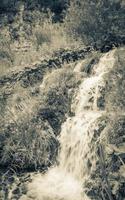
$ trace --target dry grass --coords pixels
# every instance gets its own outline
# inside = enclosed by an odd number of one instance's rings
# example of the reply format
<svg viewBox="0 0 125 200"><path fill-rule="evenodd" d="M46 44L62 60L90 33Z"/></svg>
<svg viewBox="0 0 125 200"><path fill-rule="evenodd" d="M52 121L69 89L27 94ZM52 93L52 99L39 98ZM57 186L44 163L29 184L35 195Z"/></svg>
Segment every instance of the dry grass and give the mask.
<svg viewBox="0 0 125 200"><path fill-rule="evenodd" d="M4 60L1 64L1 73L5 74L8 69L12 67L19 66L20 68L27 65L32 65L32 63L34 63L49 57L53 55L55 51L57 52L58 50L63 49L73 49L79 47L80 43L80 41L73 39L72 35L67 34L66 25L65 23L53 23L52 19L53 15L49 10L48 13L37 11L32 13L27 13L27 20L20 19L19 16L15 16L14 20L10 27L6 26L1 28L1 32L2 36L6 41L6 39L5 35L9 36L10 40L10 44L11 54L7 52L5 56L3 57L7 57L7 63L5 63L5 58ZM3 45L2 47L2 51L5 53ZM30 21L29 23L28 19L29 17Z"/></svg>
<svg viewBox="0 0 125 200"><path fill-rule="evenodd" d="M76 47L79 46L78 40L77 43L70 35L70 38L66 32L65 27L66 26L62 23L52 23L50 20L46 20L42 25L38 25L34 28L33 32L35 45L37 49L37 50L41 52L41 56L45 57L47 55L51 55L56 51L57 51L61 49L71 49Z"/></svg>
<svg viewBox="0 0 125 200"><path fill-rule="evenodd" d="M5 166L9 166L12 168L17 168L21 169L28 168L36 168L44 166L48 166L55 161L58 143L54 134L59 133L61 124L69 111L70 113L70 106L72 98L72 90L79 85L79 78L74 74L70 68L62 68L64 69L57 70L47 75L44 81L44 89L38 99L32 98L27 91L23 89L17 84L11 96L7 99L3 109L4 111L3 121L1 124L0 137L1 141L0 146L0 165ZM10 44L11 50L14 56L13 66L9 65L7 68L3 69L5 65L3 63L1 69L3 74L6 74L8 68L15 67L15 65L19 65L19 68L37 61L52 55L56 50L56 52L61 49L74 48L76 45L75 41L70 37L66 35L64 24L58 23L52 23L52 18L51 13L47 16L43 16L43 13L38 13L39 20L33 21L30 25L31 30L29 37L23 28L29 24L25 21L21 24L16 18L16 16L11 28L15 29L21 27L23 31L20 31L19 40L13 39L11 37ZM10 34L7 27L2 32L3 35ZM12 60L11 53L9 59ZM18 35L18 31L14 33Z"/></svg>
<svg viewBox="0 0 125 200"><path fill-rule="evenodd" d="M79 85L80 81L80 77L73 72L72 68L66 66L61 69L57 69L46 75L41 86L38 96L30 96L30 88L26 89L22 88L17 83L12 95L6 100L6 104L2 106L4 106L3 123L1 121L0 148L0 166L8 166L13 169L36 169L50 166L52 164L55 162L58 148L58 142L56 138L56 134L60 133L61 123L65 120L66 116L70 111L70 107L73 93L74 89Z"/></svg>

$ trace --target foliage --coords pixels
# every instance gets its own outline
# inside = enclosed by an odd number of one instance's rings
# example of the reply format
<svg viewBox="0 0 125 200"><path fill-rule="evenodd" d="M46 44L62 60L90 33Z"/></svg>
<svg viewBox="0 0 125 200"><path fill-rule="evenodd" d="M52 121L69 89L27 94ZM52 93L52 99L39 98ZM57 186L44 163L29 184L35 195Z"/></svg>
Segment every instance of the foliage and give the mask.
<svg viewBox="0 0 125 200"><path fill-rule="evenodd" d="M67 5L69 1L70 0L41 0L43 1L39 0L35 1L31 0L26 0L27 7L30 8L34 8L34 5L39 6L41 9L41 7L47 9L45 8L49 8L54 14L55 12L54 21L56 21L61 20L63 17L63 12L67 9Z"/></svg>
<svg viewBox="0 0 125 200"><path fill-rule="evenodd" d="M63 11L67 9L67 5L69 1L70 0L22 0L24 1L17 0L19 1L13 0L1 0L0 7L0 11L3 12L11 11L12 12L17 12L18 8L19 10L20 3L24 3L26 9L29 10L33 10L37 8L38 9L44 8L47 9L49 8L53 13L55 13L54 21L55 20L60 20L63 16Z"/></svg>
<svg viewBox="0 0 125 200"><path fill-rule="evenodd" d="M22 11L18 11L14 16L12 20L10 24L9 22L10 16L14 15L10 12L8 17L8 13L2 14L3 18L1 18L1 24L2 30L6 28L8 31L10 36L11 42L11 51L14 55L14 59L13 66L23 67L25 65L34 63L42 59L50 57L56 51L57 51L61 49L71 49L78 46L79 44L77 40L77 42L70 36L66 33L65 28L65 24L60 22L54 23L53 21L54 13L53 13L48 9L39 10L41 9L28 10L26 7L25 9L22 5ZM4 31L1 32L2 36L6 41Z"/></svg>
<svg viewBox="0 0 125 200"><path fill-rule="evenodd" d="M78 86L80 78L79 76L75 75L71 68L67 66L61 69L57 69L45 76L45 77L41 86L41 90L39 91L38 96L30 96L29 90L21 89L18 84L10 97L6 100L6 104L2 102L3 106L3 115L1 113L1 120L4 115L4 119L0 121L0 166L7 166L13 169L31 169L46 168L55 162L58 148L58 142L56 136L60 131L62 122L66 119L66 114L70 114L70 106L74 89Z"/></svg>
<svg viewBox="0 0 125 200"><path fill-rule="evenodd" d="M7 167L10 169L17 170L15 169L23 170L25 169L32 170L40 168L43 169L48 167L55 162L57 151L58 142L50 125L45 121L43 121L37 113L37 110L39 106L39 100L36 96L32 96L31 92L32 90L31 88L27 90L19 86L20 85L16 82L17 83L12 95L5 99L1 97L0 105L2 113L0 113L0 167Z"/></svg>
<svg viewBox="0 0 125 200"><path fill-rule="evenodd" d="M68 32L76 37L81 37L85 45L92 45L98 47L108 43L116 45L118 43L122 43L123 39L124 38L125 38L125 24L124 26L125 18L125 8L124 1L122 0L107 0L93 0L95 1L87 0L88 1L73 0L70 5L66 19L67 27ZM124 40L125 43L125 39Z"/></svg>
<svg viewBox="0 0 125 200"><path fill-rule="evenodd" d="M40 113L43 118L43 119L47 119L53 128L56 134L58 134L60 131L61 125L64 120L65 120L66 116L66 114L70 114L70 107L72 99L74 89L79 85L80 81L80 76L77 76L72 70L72 68L68 68L63 67L65 68L55 70L51 73L46 76L42 85L41 84L41 89L42 93L41 94L41 105ZM57 75L58 73L58 77Z"/></svg>

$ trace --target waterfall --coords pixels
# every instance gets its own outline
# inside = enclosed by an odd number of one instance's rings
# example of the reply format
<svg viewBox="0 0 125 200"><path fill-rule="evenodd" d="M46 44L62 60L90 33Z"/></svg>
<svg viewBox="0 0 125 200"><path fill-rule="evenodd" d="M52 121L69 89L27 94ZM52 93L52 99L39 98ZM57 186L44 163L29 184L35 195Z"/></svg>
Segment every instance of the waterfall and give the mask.
<svg viewBox="0 0 125 200"><path fill-rule="evenodd" d="M114 56L113 58L114 51L106 54L101 57L99 63L95 64L92 69L91 74L85 78L83 80L78 90L71 107L73 112L74 112L74 116L68 117L66 121L62 126L61 132L59 137L60 145L61 145L60 150L58 157L59 165L50 168L48 172L44 175L35 175L33 182L29 184L28 189L28 196L37 200L85 200L90 199L84 194L83 187L83 183L86 178L89 177L90 172L94 169L96 164L94 160L94 156L97 157L96 152L92 158L88 159L87 152L92 152L94 148L90 145L94 135L98 133L99 125L99 121L101 117L105 116L106 110L104 106L100 108L98 102L100 98L101 93L100 92L102 88L104 88L106 83L105 78L114 65L115 61ZM77 64L74 71L77 73L80 73L80 68ZM20 199L23 200L23 197Z"/></svg>

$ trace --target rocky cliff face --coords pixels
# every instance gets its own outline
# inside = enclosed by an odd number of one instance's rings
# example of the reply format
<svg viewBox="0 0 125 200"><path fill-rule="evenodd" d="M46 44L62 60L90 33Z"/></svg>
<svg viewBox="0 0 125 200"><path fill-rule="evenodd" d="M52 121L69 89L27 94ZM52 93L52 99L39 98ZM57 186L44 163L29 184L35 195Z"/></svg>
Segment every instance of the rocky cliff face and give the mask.
<svg viewBox="0 0 125 200"><path fill-rule="evenodd" d="M122 48L114 49L107 53L92 52L87 56L85 50L77 53L65 54L65 58L70 64L65 63L59 59L50 60L25 71L14 73L1 79L1 134L1 147L0 163L6 165L11 164L11 168L18 166L17 168L37 167L46 168L57 161L53 168L49 168L45 174L32 175L32 182L24 184L26 188L25 195L12 193L9 193L8 199L20 198L25 200L29 199L46 200L44 199L58 200L62 199L67 200L86 200L124 200L125 196L125 129L125 113L124 115L125 94L124 90L125 84L124 78L125 72L125 47L120 47ZM58 144L60 146L57 159L56 159ZM23 152L27 151L28 156Z"/></svg>

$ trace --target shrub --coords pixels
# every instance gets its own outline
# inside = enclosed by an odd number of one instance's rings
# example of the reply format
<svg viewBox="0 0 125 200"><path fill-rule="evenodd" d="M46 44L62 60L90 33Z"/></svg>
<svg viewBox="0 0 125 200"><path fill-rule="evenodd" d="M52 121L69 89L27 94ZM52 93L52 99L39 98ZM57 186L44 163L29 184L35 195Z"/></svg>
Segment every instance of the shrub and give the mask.
<svg viewBox="0 0 125 200"><path fill-rule="evenodd" d="M24 4L26 9L29 10L40 9L42 8L47 9L49 8L54 14L55 12L54 19L56 21L58 21L62 19L63 17L63 11L65 11L67 7L67 5L69 1L70 0L25 0L21 1L11 0L1 0L0 9L1 12L11 12L9 11L13 12L17 12L21 2L25 3Z"/></svg>
<svg viewBox="0 0 125 200"><path fill-rule="evenodd" d="M108 43L116 45L119 43L125 42L125 23L124 25L125 19L125 5L123 4L123 0L93 0L95 1L87 0L82 1L78 0L73 0L70 6L67 14L66 21L67 31L71 34L78 38L80 37L84 43L84 44L88 45L92 45L98 47Z"/></svg>

